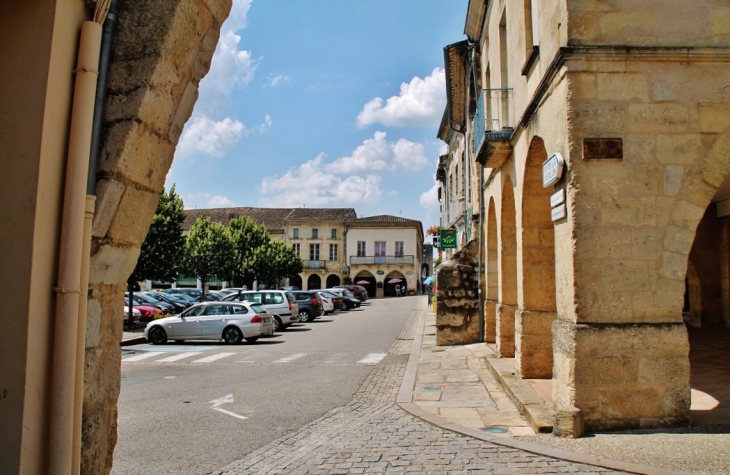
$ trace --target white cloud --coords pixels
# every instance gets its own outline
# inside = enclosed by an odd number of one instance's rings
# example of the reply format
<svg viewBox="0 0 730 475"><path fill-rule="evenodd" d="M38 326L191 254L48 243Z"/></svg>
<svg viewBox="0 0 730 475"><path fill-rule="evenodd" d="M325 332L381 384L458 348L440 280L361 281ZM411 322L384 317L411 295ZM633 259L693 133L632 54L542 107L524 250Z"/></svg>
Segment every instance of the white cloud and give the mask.
<svg viewBox="0 0 730 475"><path fill-rule="evenodd" d="M348 174L362 172L385 172L399 170L414 171L428 167L428 162L423 144L412 142L405 139L400 139L396 142L390 142L386 139L387 133L379 131L374 134L373 138L365 140L362 145L358 146L350 156L340 158L325 166L328 171L338 174Z"/></svg>
<svg viewBox="0 0 730 475"><path fill-rule="evenodd" d="M419 200L420 205L430 211L434 210L438 210L439 205L438 196L438 189L440 185L437 181L429 190L421 194Z"/></svg>
<svg viewBox="0 0 730 475"><path fill-rule="evenodd" d="M270 75L269 78L269 86L274 87L278 85L289 81L289 77L285 75Z"/></svg>
<svg viewBox="0 0 730 475"><path fill-rule="evenodd" d="M188 193L183 198L186 209L195 209L199 208L203 209L212 208L236 207L236 204L226 196L216 195L206 192L199 192L197 193Z"/></svg>
<svg viewBox="0 0 730 475"><path fill-rule="evenodd" d="M252 81L256 69L260 60L254 60L250 51L239 50L241 36L236 32L246 27L246 16L253 0L234 0L231 13L222 26L220 36L216 50L213 56L210 70L201 82L199 105L205 109L203 113L211 114L225 104L234 87L244 87Z"/></svg>
<svg viewBox="0 0 730 475"><path fill-rule="evenodd" d="M324 165L324 155L320 154L318 157L303 164L297 168L289 169L284 175L267 177L262 180L260 187L261 196L260 203L265 206L294 207L302 206L313 207L352 205L360 204L364 201L371 203L377 202L383 193L380 187L381 177L374 175L369 175L364 177L353 175L343 178L327 172Z"/></svg>
<svg viewBox="0 0 730 475"><path fill-rule="evenodd" d="M438 126L441 119L446 102L444 69L436 67L431 74L424 79L415 76L410 83L402 83L399 95L390 97L385 101L379 97L373 99L367 103L358 115L358 125L362 127L376 123L380 123L387 126Z"/></svg>
<svg viewBox="0 0 730 475"><path fill-rule="evenodd" d="M215 121L205 116L194 118L184 131L179 142L177 149L183 155L195 152L200 152L211 156L222 157L233 147L243 134L245 127L240 121L234 120L228 117L221 121Z"/></svg>

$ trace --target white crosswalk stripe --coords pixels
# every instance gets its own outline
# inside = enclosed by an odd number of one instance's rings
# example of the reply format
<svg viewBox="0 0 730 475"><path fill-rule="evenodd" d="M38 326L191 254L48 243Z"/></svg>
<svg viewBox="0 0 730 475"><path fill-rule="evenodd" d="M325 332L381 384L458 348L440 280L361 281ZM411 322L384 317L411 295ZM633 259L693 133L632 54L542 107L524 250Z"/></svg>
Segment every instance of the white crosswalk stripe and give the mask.
<svg viewBox="0 0 730 475"><path fill-rule="evenodd" d="M237 353L233 353L229 352L230 353L219 353L192 361L191 364L195 364L206 363L218 360L235 354Z"/></svg>
<svg viewBox="0 0 730 475"><path fill-rule="evenodd" d="M133 356L122 359L123 362L132 362L139 361L164 354L166 353L162 352L157 351L159 352L147 352L143 353Z"/></svg>
<svg viewBox="0 0 730 475"><path fill-rule="evenodd" d="M299 359L307 355L306 353L296 353L289 356L280 359L273 362L275 364L288 363L297 359Z"/></svg>
<svg viewBox="0 0 730 475"><path fill-rule="evenodd" d="M358 365L375 365L379 363L386 355L386 353L371 353L366 356L357 362Z"/></svg>
<svg viewBox="0 0 730 475"><path fill-rule="evenodd" d="M203 352L188 352L186 353L182 353L171 356L164 358L155 361L155 363L165 363L178 361L183 359L201 354Z"/></svg>

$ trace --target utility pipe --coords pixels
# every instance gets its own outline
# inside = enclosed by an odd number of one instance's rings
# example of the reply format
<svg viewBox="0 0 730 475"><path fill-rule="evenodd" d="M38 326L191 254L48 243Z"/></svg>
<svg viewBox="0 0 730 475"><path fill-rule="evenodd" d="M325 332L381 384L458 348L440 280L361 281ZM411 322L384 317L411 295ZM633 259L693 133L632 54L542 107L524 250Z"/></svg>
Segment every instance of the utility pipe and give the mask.
<svg viewBox="0 0 730 475"><path fill-rule="evenodd" d="M95 17L97 23L103 21L102 39L99 62L99 72L95 95L95 105L93 118L86 192L80 289L82 289L78 314L75 371L74 412L72 467L74 475L80 474L81 468L82 434L84 387L85 347L88 300L86 293L88 287L92 224L94 219L97 163L99 154L106 96L108 72L111 55L113 33L116 22L116 0L112 0L105 5L98 5ZM108 12L104 22L104 10L108 4Z"/></svg>
<svg viewBox="0 0 730 475"><path fill-rule="evenodd" d="M51 387L48 473L54 475L69 475L73 473L73 463L74 401L79 309L81 299L88 298L80 288L82 274L84 223L88 168L102 28L100 23L88 21L82 23L71 117L60 238L57 286L53 289L56 294L56 305L53 342L53 359L51 369Z"/></svg>

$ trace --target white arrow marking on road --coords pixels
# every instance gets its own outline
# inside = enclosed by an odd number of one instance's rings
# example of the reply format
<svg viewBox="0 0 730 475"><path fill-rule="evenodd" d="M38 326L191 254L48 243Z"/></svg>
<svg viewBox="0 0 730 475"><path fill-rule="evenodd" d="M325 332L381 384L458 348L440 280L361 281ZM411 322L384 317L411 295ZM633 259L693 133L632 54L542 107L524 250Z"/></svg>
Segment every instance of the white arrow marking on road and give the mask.
<svg viewBox="0 0 730 475"><path fill-rule="evenodd" d="M210 408L217 411L243 420L247 419L247 417L235 413L224 409L220 407L222 404L235 402L234 401L232 393L225 396L208 402L208 403L213 405Z"/></svg>

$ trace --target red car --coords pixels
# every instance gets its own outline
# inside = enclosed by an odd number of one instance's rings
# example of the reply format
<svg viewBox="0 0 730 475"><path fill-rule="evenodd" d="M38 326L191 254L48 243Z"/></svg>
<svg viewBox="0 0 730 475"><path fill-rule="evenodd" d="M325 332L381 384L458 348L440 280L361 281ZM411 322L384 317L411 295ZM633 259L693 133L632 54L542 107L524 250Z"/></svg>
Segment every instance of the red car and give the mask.
<svg viewBox="0 0 730 475"><path fill-rule="evenodd" d="M355 298L356 298L362 302L365 302L368 298L368 294L367 290L364 286L360 285L352 284L346 285L338 285L333 288L345 288L349 290L353 293Z"/></svg>
<svg viewBox="0 0 730 475"><path fill-rule="evenodd" d="M153 320L158 316L162 315L162 312L160 310L150 306L142 305L134 305L134 308L140 311L141 315L139 321L144 323L149 322ZM126 297L123 304L127 307L129 302L127 298Z"/></svg>

